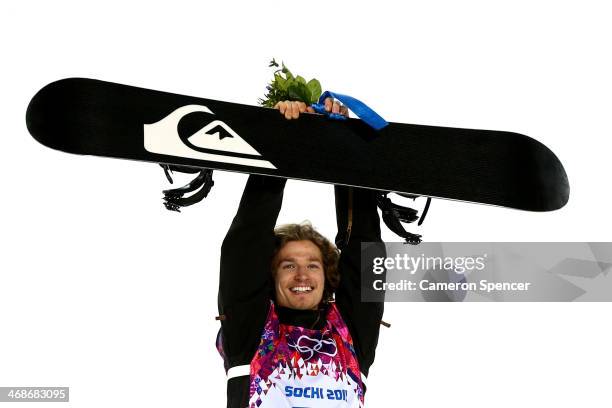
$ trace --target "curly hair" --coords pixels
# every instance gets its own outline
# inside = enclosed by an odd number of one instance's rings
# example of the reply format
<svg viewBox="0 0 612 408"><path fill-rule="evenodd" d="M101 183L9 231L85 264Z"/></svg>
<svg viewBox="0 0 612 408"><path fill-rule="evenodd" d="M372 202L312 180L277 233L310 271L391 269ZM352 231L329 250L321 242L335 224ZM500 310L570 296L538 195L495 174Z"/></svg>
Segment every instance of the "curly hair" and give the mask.
<svg viewBox="0 0 612 408"><path fill-rule="evenodd" d="M333 293L338 286L340 281L340 274L338 270L338 264L340 255L340 251L332 242L315 230L309 221L305 221L299 224L286 224L277 226L274 230L276 238L276 247L272 259L271 269L274 277L277 265L277 255L283 246L289 242L294 241L309 240L315 244L321 252L322 256L325 279L325 284L322 302L328 302L333 299Z"/></svg>

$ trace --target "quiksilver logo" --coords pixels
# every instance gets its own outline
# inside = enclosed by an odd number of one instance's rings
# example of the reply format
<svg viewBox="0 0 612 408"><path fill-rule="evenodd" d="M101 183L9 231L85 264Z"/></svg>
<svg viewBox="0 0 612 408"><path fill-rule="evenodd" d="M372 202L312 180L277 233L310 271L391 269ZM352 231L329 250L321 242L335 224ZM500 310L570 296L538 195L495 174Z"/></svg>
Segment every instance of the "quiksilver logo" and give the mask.
<svg viewBox="0 0 612 408"><path fill-rule="evenodd" d="M220 120L214 119L202 127L197 124L195 128L190 122L190 117L198 117L204 114L214 115L207 106L199 105L187 105L177 109L159 121L151 124L144 124L144 148L148 151L154 153L180 157L255 167L277 169L274 165L265 159L227 124Z"/></svg>

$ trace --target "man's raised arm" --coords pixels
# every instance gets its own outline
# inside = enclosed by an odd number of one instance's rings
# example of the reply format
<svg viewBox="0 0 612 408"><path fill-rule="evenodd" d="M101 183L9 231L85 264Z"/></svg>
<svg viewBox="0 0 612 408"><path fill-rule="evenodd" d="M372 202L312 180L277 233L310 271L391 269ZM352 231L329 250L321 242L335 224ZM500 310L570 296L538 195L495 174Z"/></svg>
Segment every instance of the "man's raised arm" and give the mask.
<svg viewBox="0 0 612 408"><path fill-rule="evenodd" d="M360 362L362 372L367 375L374 358L384 306L382 299L378 302L361 302L362 270L364 267L366 276L372 276L371 269L372 263L367 261L362 265L361 260L361 242L372 242L376 243L367 252L372 257L385 257L385 249L381 239L380 221L377 209L375 191L364 189L340 186L336 186L335 190L338 231L336 238L336 244L341 250L339 270L341 274L340 284L336 292L336 302L341 313L348 326L354 341ZM384 273L376 278L384 280Z"/></svg>

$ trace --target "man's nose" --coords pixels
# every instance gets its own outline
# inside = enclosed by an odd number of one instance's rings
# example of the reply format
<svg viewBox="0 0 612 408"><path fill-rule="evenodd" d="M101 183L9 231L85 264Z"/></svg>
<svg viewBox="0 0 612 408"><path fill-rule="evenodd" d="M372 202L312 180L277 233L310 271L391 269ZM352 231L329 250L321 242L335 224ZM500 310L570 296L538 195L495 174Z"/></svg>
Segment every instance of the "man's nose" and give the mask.
<svg viewBox="0 0 612 408"><path fill-rule="evenodd" d="M306 278L308 271L307 266L298 266L297 269L296 277L297 279L301 279Z"/></svg>

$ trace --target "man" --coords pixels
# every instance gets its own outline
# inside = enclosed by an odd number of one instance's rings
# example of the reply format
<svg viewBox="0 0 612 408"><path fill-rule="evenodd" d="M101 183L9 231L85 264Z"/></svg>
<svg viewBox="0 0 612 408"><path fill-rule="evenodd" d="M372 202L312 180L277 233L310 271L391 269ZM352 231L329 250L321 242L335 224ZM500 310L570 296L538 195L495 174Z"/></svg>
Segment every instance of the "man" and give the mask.
<svg viewBox="0 0 612 408"><path fill-rule="evenodd" d="M374 359L383 309L383 302L361 303L361 242L380 242L380 225L374 192L368 190L335 186L335 197L338 231L336 238L338 249L308 224L293 224L274 228L282 202L285 179L265 176L251 175L248 180L236 215L222 245L220 270L219 305L221 327L216 344L224 360L228 378L227 389L228 407L362 407L366 387L365 380ZM275 106L288 119L297 119L300 113L312 111L301 102L284 101ZM325 101L326 111L348 115L345 107L329 98Z"/></svg>

